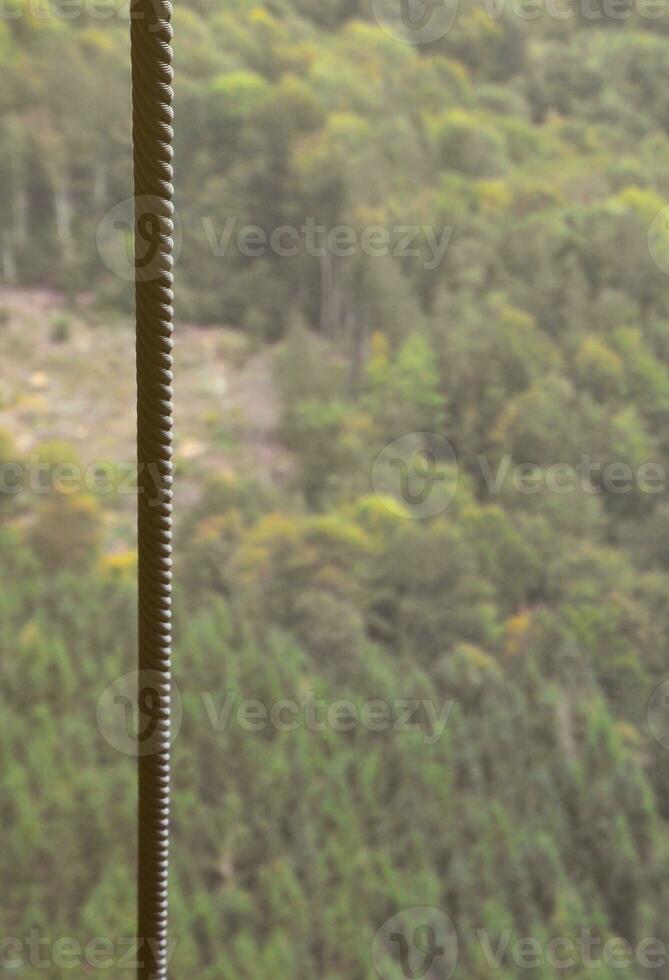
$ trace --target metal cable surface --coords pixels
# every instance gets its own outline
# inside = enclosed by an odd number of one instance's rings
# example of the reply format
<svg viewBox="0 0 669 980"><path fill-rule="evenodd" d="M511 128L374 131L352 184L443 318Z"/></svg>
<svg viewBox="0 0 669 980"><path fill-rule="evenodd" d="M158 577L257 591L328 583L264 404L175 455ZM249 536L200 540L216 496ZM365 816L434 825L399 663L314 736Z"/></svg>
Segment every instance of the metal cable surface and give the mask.
<svg viewBox="0 0 669 980"><path fill-rule="evenodd" d="M138 745L139 792L138 815L138 980L166 980L168 973L167 955L170 782L172 424L172 248L173 219L172 192L172 4L163 0L131 0L131 38L135 223L135 261L138 501L138 649L140 709L145 717L148 712L150 738Z"/></svg>

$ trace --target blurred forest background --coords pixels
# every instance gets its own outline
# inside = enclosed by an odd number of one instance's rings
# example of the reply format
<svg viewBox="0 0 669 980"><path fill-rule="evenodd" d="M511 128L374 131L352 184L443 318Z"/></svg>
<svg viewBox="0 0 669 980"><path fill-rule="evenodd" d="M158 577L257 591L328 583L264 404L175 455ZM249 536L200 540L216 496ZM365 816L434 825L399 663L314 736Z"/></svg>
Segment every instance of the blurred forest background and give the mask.
<svg viewBox="0 0 669 980"><path fill-rule="evenodd" d="M598 478L605 464L669 466L669 231L661 213L669 193L669 15L649 17L635 4L569 6L571 17L524 17L509 5L498 17L474 0L462 0L451 30L423 45L401 44L362 0L194 0L176 5L176 200L184 242L177 266L177 518L175 676L183 694L184 720L174 748L173 976L203 980L366 980L373 977L372 940L384 920L408 906L439 906L460 933L459 977L669 978L669 965L521 967L507 959L493 971L473 933L549 938L579 934L669 941L669 754L648 729L645 706L666 674L669 633L669 507L665 491L615 493ZM4 937L125 937L134 925L134 762L106 742L96 727L96 702L109 682L133 668L135 643L133 495L120 492L134 450L132 284L109 271L95 245L101 220L130 194L128 9L80 12L10 0L0 20L0 463L107 463L117 491L0 494L1 813L0 932ZM230 688L242 698L421 698L455 702L445 732L431 745L418 733L213 730L200 695L209 691L218 705ZM416 236L417 255L248 255L218 248L229 217L244 225L302 227L308 217L329 228L424 226L450 236L443 260L432 269L425 235ZM373 461L393 439L424 432L447 438L459 461L454 500L424 520L396 492L374 493ZM570 493L519 493L507 482L492 494L477 459L483 453L493 473L505 459L538 467L596 461L591 483ZM445 493L456 477L436 438L433 446ZM11 975L45 976L30 965ZM73 975L52 963L49 978ZM117 963L102 975L129 976Z"/></svg>

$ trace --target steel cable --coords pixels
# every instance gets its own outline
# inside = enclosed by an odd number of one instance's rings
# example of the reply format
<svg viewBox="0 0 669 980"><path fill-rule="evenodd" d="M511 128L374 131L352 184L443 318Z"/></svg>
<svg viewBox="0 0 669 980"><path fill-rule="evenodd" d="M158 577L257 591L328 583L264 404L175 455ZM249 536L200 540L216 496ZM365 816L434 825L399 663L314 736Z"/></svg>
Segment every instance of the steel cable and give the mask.
<svg viewBox="0 0 669 980"><path fill-rule="evenodd" d="M138 505L138 656L141 711L150 715L149 738L138 742L138 976L139 980L166 980L168 972L167 956L170 789L171 594L172 460L172 248L173 219L172 192L172 5L164 0L131 0L131 38L135 223L135 261Z"/></svg>

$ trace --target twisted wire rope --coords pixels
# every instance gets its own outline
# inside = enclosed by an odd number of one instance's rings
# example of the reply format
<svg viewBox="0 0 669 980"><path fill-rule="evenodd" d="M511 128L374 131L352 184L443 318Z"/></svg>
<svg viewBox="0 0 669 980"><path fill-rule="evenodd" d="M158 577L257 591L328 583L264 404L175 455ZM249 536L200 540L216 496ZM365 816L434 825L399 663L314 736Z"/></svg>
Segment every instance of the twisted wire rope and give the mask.
<svg viewBox="0 0 669 980"><path fill-rule="evenodd" d="M135 262L138 503L138 650L139 684L144 696L149 691L151 737L143 747L138 744L138 893L137 904L138 980L166 980L168 973L168 886L170 795L171 589L172 489L172 365L173 278L172 93L171 3L166 0L131 0L132 117L135 214Z"/></svg>

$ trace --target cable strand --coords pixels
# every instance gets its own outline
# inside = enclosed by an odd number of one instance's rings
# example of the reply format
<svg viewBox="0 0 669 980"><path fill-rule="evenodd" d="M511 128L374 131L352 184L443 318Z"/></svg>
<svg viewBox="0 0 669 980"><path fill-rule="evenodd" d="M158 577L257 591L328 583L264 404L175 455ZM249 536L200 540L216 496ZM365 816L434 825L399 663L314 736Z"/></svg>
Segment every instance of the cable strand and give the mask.
<svg viewBox="0 0 669 980"><path fill-rule="evenodd" d="M171 3L163 0L131 0L131 38L135 220L135 283L136 319L138 510L138 656L140 686L150 690L152 736L148 752L138 751L138 907L137 912L138 980L167 980L168 879L170 800L171 572L172 557L172 358L173 282L172 93Z"/></svg>

